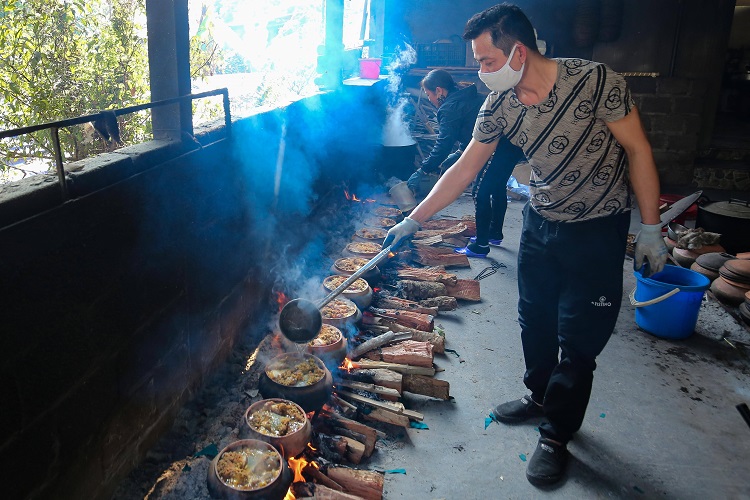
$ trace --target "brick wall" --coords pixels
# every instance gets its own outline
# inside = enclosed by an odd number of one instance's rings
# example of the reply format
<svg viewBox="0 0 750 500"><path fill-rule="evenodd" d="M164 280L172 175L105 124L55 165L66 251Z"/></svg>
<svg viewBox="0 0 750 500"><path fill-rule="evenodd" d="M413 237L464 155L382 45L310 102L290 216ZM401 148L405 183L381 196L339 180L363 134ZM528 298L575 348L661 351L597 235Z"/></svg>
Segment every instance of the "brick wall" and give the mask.
<svg viewBox="0 0 750 500"><path fill-rule="evenodd" d="M698 136L701 129L701 119L706 91L706 86L701 80L675 77L627 77L628 84L640 113L643 124L652 147L663 189L688 186L693 177L694 162L698 151Z"/></svg>
<svg viewBox="0 0 750 500"><path fill-rule="evenodd" d="M0 465L4 470L6 498L105 498L113 483L129 470L170 424L178 408L227 355L247 324L264 304L265 290L253 261L249 216L242 204L229 204L245 187L236 170L226 169L226 144L218 144L148 169L143 172L0 230L0 273L3 277L0 298L4 310L0 346L0 377L3 405L0 429ZM119 164L133 159L120 154Z"/></svg>

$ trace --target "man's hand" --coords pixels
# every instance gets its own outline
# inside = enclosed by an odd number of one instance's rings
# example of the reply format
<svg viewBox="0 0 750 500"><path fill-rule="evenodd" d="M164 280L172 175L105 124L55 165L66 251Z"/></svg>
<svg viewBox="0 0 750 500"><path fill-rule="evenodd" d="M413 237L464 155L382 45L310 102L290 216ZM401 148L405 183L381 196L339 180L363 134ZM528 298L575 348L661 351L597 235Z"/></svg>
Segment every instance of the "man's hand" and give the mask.
<svg viewBox="0 0 750 500"><path fill-rule="evenodd" d="M409 238L420 229L419 224L414 220L408 217L406 218L389 230L383 244L383 248L390 244L394 250L404 241Z"/></svg>
<svg viewBox="0 0 750 500"><path fill-rule="evenodd" d="M643 271L645 278L662 270L666 262L668 251L661 233L661 224L641 224L641 230L638 236L635 248L635 271L641 271L644 264L644 256L648 262L647 268Z"/></svg>

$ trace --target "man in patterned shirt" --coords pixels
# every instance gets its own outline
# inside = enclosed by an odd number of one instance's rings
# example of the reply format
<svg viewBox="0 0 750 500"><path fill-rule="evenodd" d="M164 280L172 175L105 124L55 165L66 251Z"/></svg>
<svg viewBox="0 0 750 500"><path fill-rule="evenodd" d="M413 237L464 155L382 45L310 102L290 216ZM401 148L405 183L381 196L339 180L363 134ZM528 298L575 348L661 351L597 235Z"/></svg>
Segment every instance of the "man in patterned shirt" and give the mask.
<svg viewBox="0 0 750 500"><path fill-rule="evenodd" d="M532 24L518 7L502 3L473 16L466 24L464 38L471 41L480 76L491 91L478 116L472 140L461 157L410 216L390 230L384 244L399 243L413 234L421 223L456 199L488 160L502 135L524 151L532 170L530 185L531 198L525 209L518 260L519 320L526 369L523 380L531 395L496 406L491 414L499 421L507 424L544 416L537 448L527 467L527 479L534 485L554 484L563 477L567 459L566 444L581 426L590 396L596 360L614 330L622 297L623 263L632 205L631 188L637 199L642 218L641 231L636 246L636 268L648 260L647 274L660 271L667 258L659 220L659 180L650 146L624 79L605 65L579 59L548 59L538 52Z"/></svg>

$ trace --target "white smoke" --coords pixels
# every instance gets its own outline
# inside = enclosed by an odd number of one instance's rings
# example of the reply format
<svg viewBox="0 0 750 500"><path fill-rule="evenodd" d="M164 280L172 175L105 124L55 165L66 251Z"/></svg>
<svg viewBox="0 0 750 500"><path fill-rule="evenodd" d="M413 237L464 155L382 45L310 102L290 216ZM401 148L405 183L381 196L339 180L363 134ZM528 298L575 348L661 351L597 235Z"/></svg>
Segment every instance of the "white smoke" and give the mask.
<svg viewBox="0 0 750 500"><path fill-rule="evenodd" d="M404 108L408 101L404 98L400 98L395 106L388 107L385 125L383 131L383 145L388 147L405 146L413 144L415 142L411 135L408 124L404 118Z"/></svg>
<svg viewBox="0 0 750 500"><path fill-rule="evenodd" d="M404 70L416 63L417 55L415 49L408 44L405 44L405 48L397 53L387 67L389 71L387 90L396 103L388 106L386 120L383 132L383 144L387 147L412 145L415 142L410 133L408 124L404 118L404 108L408 102L406 98L400 95L401 81L401 75Z"/></svg>

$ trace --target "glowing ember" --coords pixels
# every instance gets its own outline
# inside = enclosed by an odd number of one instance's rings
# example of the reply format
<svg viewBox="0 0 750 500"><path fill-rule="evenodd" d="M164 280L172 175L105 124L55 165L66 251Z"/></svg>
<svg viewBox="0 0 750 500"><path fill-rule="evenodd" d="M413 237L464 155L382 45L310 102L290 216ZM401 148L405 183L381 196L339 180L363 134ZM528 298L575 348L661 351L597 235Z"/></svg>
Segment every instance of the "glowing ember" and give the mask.
<svg viewBox="0 0 750 500"><path fill-rule="evenodd" d="M390 252L389 251L388 256L389 259L395 257L396 254L394 252Z"/></svg>
<svg viewBox="0 0 750 500"><path fill-rule="evenodd" d="M282 292L276 292L276 301L278 305L278 311L280 312L283 308L286 303L290 301L289 300L286 295Z"/></svg>
<svg viewBox="0 0 750 500"><path fill-rule="evenodd" d="M341 368L346 370L347 372L352 370L354 366L352 362L349 358L345 358L342 364Z"/></svg>
<svg viewBox="0 0 750 500"><path fill-rule="evenodd" d="M377 287L374 287L373 290L373 292L377 293L381 291L381 288Z"/></svg>

